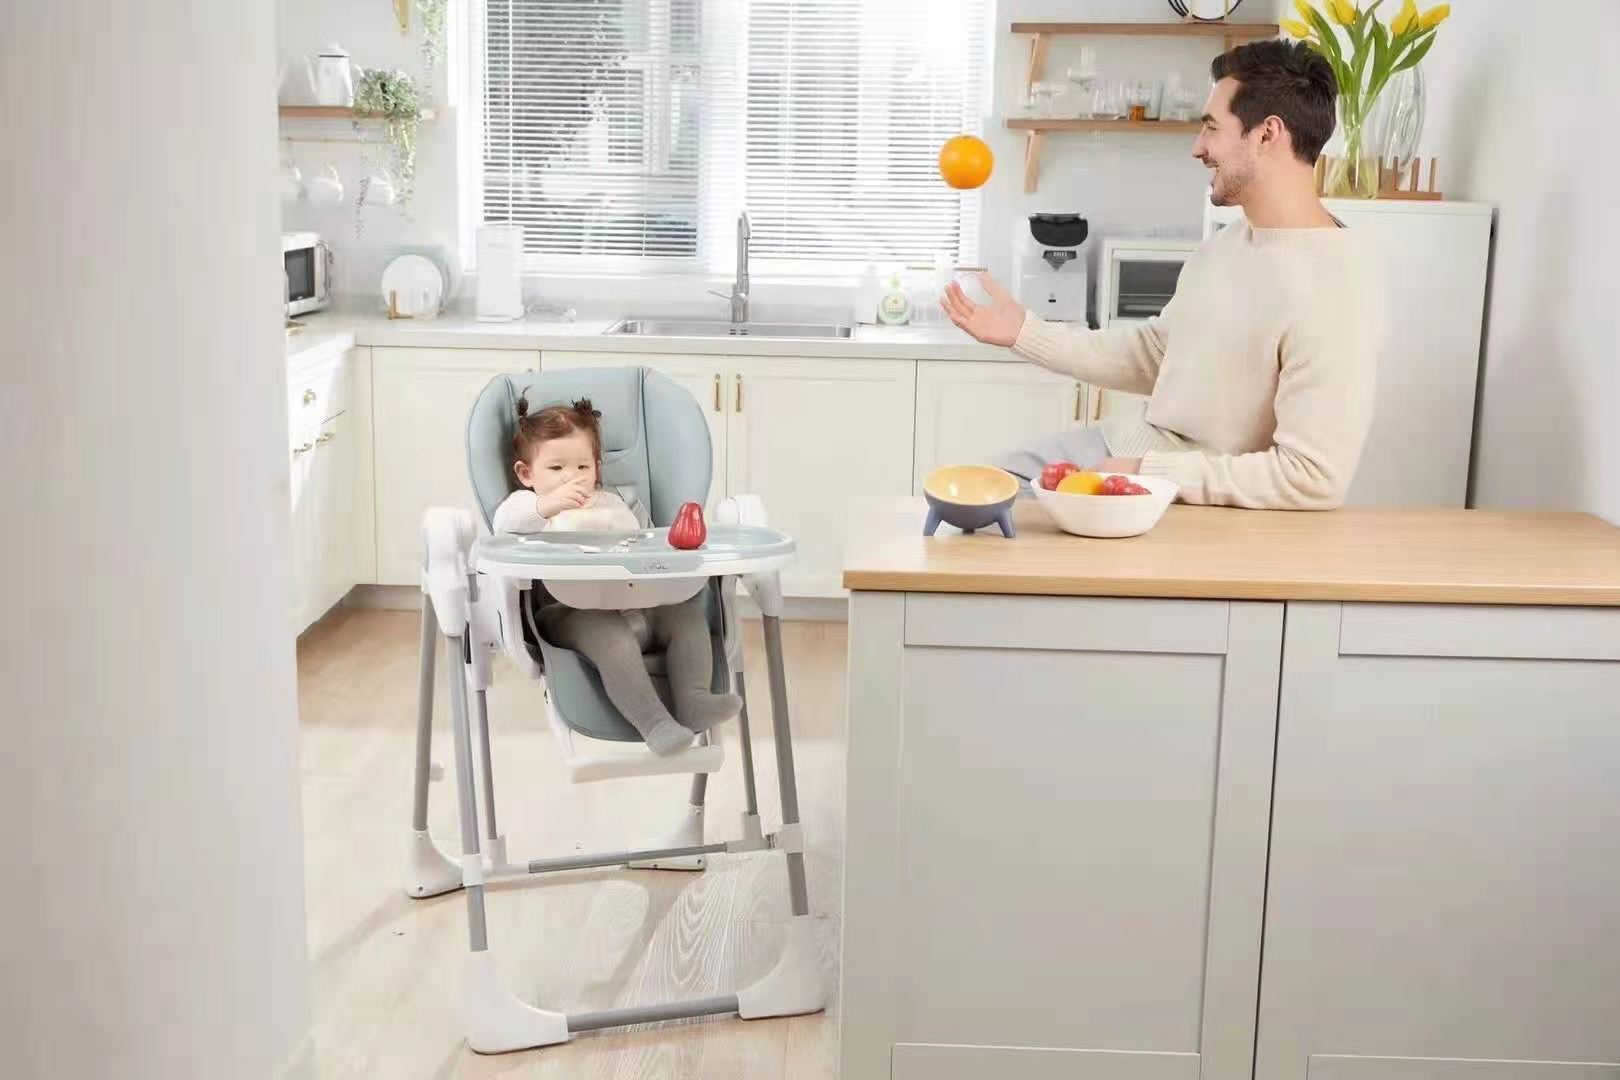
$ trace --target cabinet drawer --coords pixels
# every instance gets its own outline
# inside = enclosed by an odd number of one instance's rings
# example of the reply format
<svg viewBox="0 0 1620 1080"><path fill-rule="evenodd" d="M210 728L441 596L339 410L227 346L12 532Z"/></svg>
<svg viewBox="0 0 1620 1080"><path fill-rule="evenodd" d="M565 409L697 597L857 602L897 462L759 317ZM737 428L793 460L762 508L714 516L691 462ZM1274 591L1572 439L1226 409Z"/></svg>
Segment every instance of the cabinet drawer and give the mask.
<svg viewBox="0 0 1620 1080"><path fill-rule="evenodd" d="M300 422L307 422L317 425L348 410L352 399L351 382L344 356L339 356L289 383L289 426L296 430Z"/></svg>
<svg viewBox="0 0 1620 1080"><path fill-rule="evenodd" d="M1336 1055L1311 1055L1308 1065L1307 1080L1620 1080L1620 1064L1605 1063L1542 1061L1480 1060L1447 1058L1383 1057Z"/></svg>
<svg viewBox="0 0 1620 1080"><path fill-rule="evenodd" d="M1342 656L1402 656L1448 658L1553 659L1620 661L1620 609L1552 607L1506 607L1384 604L1347 604L1342 608L1338 653Z"/></svg>
<svg viewBox="0 0 1620 1080"><path fill-rule="evenodd" d="M907 596L905 643L912 646L962 647L1193 654L1225 654L1228 642L1229 604L1224 601L948 595L942 593Z"/></svg>
<svg viewBox="0 0 1620 1080"><path fill-rule="evenodd" d="M1173 1053L988 1046L968 1046L904 1043L893 1046L891 1075L894 1080L981 1080L992 1076L999 1080L1200 1080L1200 1055L1193 1053ZM1572 1077L1568 1080L1588 1080L1584 1077Z"/></svg>

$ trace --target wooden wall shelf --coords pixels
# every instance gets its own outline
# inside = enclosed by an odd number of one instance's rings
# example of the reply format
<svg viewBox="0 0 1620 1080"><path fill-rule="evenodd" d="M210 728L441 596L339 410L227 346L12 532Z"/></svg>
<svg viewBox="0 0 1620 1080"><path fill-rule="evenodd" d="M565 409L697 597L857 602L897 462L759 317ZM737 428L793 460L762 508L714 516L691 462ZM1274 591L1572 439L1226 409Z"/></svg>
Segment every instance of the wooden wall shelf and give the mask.
<svg viewBox="0 0 1620 1080"><path fill-rule="evenodd" d="M277 107L280 119L372 120L382 120L386 119L382 114L358 111L351 107L319 106L295 106L283 105ZM422 120L427 121L434 119L435 114L433 110L424 110Z"/></svg>
<svg viewBox="0 0 1620 1080"><path fill-rule="evenodd" d="M1201 125L1199 121L1182 121L1110 119L1064 118L1043 119L1035 118L1009 118L1005 125L1008 129L1032 132L1055 132L1064 131L1097 132L1132 131L1170 133L1193 133L1198 131Z"/></svg>
<svg viewBox="0 0 1620 1080"><path fill-rule="evenodd" d="M1024 88L1026 102L1035 83L1042 79L1050 37L1058 36L1081 36L1192 37L1221 40L1223 49L1229 50L1242 41L1276 37L1280 29L1277 23L1240 23L1187 20L1183 21L1140 23L1106 22L1013 22L1011 28L1012 33L1032 35ZM1040 148L1047 133L1066 131L1102 132L1117 131L1195 132L1200 125L1195 122L1108 120L1046 120L1008 119L1006 127L1026 132L1026 146L1024 192L1032 193L1037 189Z"/></svg>
<svg viewBox="0 0 1620 1080"><path fill-rule="evenodd" d="M1242 23L1199 21L1183 22L1119 23L1056 22L1015 22L1011 24L1011 32L1020 34L1067 35L1166 36L1190 36L1252 39L1274 37L1280 31L1277 23Z"/></svg>

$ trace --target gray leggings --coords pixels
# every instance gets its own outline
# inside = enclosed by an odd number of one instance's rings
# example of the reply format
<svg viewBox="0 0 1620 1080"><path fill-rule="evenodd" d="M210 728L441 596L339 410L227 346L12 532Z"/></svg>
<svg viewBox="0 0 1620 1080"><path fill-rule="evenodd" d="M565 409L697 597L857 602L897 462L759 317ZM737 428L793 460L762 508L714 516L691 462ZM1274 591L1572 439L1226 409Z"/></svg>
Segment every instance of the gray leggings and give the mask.
<svg viewBox="0 0 1620 1080"><path fill-rule="evenodd" d="M1037 441L1022 448L1003 455L993 463L1019 478L1021 493L1029 494L1031 485L1037 481L1044 466L1053 462L1067 461L1085 469L1094 468L1111 454L1100 428L1084 427L1070 429Z"/></svg>
<svg viewBox="0 0 1620 1080"><path fill-rule="evenodd" d="M541 610L541 632L554 644L581 653L595 666L610 701L645 739L657 725L675 720L656 691L642 654L647 648L664 652L670 693L678 716L712 695L713 659L710 632L706 615L708 590L704 590L685 602L631 612L571 608L554 603Z"/></svg>

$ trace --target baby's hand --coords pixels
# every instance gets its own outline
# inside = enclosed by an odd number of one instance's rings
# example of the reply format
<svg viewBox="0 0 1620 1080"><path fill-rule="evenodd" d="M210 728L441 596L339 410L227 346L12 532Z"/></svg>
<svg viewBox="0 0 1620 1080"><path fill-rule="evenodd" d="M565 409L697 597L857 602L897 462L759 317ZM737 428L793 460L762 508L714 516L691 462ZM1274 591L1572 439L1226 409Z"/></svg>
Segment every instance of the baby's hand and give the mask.
<svg viewBox="0 0 1620 1080"><path fill-rule="evenodd" d="M586 480L582 478L569 481L545 495L539 496L537 500L537 510L542 517L549 519L564 511L578 509L588 505L594 493Z"/></svg>

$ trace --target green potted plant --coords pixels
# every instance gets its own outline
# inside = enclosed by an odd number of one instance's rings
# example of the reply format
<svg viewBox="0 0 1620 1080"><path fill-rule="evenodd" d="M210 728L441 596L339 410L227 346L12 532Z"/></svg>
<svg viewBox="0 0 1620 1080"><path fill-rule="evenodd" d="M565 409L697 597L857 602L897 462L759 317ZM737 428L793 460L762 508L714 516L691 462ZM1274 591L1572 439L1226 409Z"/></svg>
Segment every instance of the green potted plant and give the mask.
<svg viewBox="0 0 1620 1080"><path fill-rule="evenodd" d="M418 131L425 115L417 86L403 70L366 69L355 86L356 129L364 118L378 118L385 121L393 175L401 204L407 203L413 187ZM356 230L358 235L361 227L360 213L366 199L368 183L365 178L360 182L356 205Z"/></svg>
<svg viewBox="0 0 1620 1080"><path fill-rule="evenodd" d="M1385 25L1374 16L1384 0L1376 0L1364 7L1351 0L1321 0L1325 12L1305 0L1294 0L1299 19L1282 19L1282 28L1295 38L1309 42L1333 67L1338 89L1338 130L1343 153L1329 159L1325 187L1330 196L1373 198L1379 190L1379 156L1365 145L1365 127L1379 96L1393 75L1417 66L1432 48L1439 25L1450 15L1450 4L1439 4L1420 14L1414 0L1404 0L1398 13Z"/></svg>

